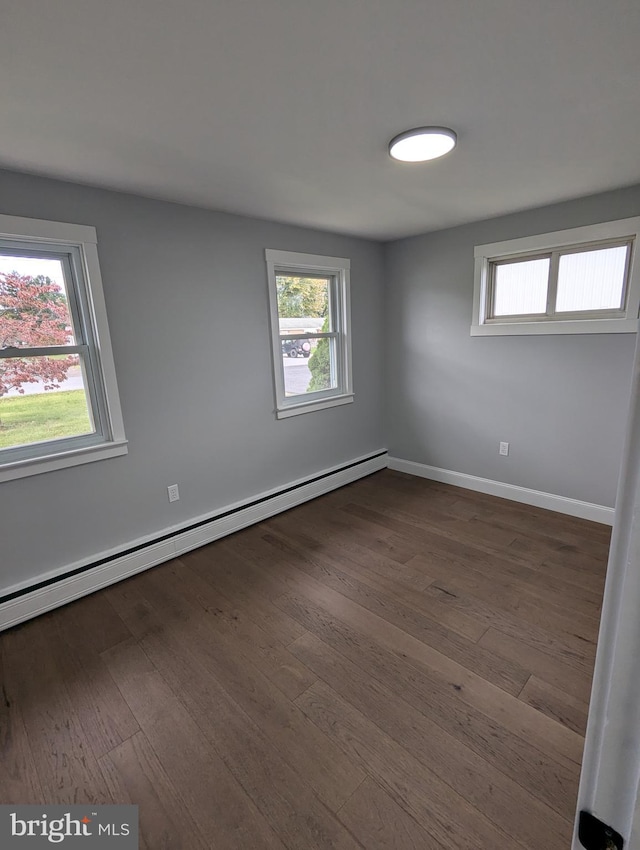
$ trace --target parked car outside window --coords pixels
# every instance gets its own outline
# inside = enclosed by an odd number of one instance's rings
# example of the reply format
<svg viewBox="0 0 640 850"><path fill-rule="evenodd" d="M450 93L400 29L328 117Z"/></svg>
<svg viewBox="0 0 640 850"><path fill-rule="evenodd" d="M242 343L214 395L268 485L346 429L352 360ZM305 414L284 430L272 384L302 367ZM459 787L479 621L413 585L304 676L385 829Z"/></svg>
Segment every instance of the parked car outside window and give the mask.
<svg viewBox="0 0 640 850"><path fill-rule="evenodd" d="M309 340L305 339L294 339L292 340L286 340L282 341L282 346L283 354L293 358L300 356L307 358L311 355L311 346Z"/></svg>

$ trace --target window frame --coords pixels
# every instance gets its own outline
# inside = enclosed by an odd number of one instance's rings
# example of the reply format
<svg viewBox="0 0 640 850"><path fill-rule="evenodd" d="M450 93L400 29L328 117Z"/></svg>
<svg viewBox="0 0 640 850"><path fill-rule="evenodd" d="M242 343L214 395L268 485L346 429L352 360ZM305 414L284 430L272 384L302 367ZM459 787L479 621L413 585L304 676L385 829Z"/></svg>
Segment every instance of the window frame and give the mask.
<svg viewBox="0 0 640 850"><path fill-rule="evenodd" d="M77 354L81 359L90 418L96 430L92 433L0 449L0 483L6 481L126 454L128 449L125 435L107 319L97 248L97 236L95 227L4 215L0 215L0 248L29 253L40 253L61 261L65 271L69 309L76 336L73 345L11 348L0 351L0 358L4 359L63 354Z"/></svg>
<svg viewBox="0 0 640 850"><path fill-rule="evenodd" d="M351 352L350 285L350 259L270 249L265 249L268 285L276 418L280 419L353 402L354 396L352 385ZM285 395L282 348L282 341L293 337L280 333L276 276L289 274L294 276L325 277L330 279L330 305L333 331L296 334L295 339L310 339L329 338L333 340L336 377L336 387L327 390L290 396Z"/></svg>
<svg viewBox="0 0 640 850"><path fill-rule="evenodd" d="M617 333L637 333L640 304L640 263L637 258L640 217L620 220L490 244L475 246L474 298L471 336L494 335ZM630 243L626 264L626 279L622 309L593 310L555 312L557 290L559 260L562 255L617 246ZM495 269L498 264L537 259L550 257L550 266L546 313L504 316L492 316Z"/></svg>

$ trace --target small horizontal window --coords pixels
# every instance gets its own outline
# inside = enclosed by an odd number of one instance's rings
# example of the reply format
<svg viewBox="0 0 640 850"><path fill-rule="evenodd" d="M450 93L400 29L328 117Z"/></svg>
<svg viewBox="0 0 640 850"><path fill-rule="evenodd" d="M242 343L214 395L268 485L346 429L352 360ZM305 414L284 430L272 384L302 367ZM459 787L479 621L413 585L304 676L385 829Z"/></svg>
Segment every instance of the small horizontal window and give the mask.
<svg viewBox="0 0 640 850"><path fill-rule="evenodd" d="M640 296L639 273L633 262L639 219L631 219L557 233L477 247L472 335L503 333L602 333L636 331Z"/></svg>

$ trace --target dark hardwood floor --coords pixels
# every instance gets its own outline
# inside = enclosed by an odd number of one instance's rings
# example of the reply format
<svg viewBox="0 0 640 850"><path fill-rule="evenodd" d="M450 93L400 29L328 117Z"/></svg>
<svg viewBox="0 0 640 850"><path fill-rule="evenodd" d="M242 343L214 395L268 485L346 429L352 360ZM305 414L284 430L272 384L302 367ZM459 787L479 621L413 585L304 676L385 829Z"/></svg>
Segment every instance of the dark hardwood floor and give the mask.
<svg viewBox="0 0 640 850"><path fill-rule="evenodd" d="M32 621L0 634L0 803L139 803L143 848L214 848L218 850L316 850L364 848L368 850L569 850L609 540L607 527L386 470Z"/></svg>

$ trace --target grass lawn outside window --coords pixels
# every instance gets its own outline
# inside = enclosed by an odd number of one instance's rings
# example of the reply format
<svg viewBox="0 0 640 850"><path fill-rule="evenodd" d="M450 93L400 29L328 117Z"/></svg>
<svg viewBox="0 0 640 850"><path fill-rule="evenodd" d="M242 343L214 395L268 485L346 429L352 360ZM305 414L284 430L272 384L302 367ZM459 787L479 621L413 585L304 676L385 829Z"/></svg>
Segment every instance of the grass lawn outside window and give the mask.
<svg viewBox="0 0 640 850"><path fill-rule="evenodd" d="M85 433L91 433L92 427L87 408L85 393L81 390L46 392L21 396L3 397L0 401L0 449L19 444L30 444Z"/></svg>

